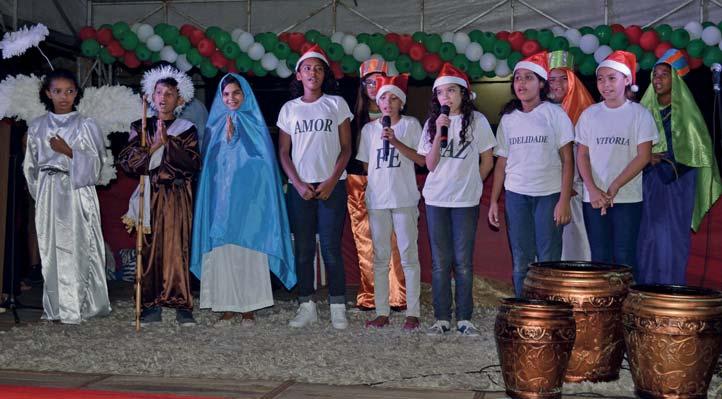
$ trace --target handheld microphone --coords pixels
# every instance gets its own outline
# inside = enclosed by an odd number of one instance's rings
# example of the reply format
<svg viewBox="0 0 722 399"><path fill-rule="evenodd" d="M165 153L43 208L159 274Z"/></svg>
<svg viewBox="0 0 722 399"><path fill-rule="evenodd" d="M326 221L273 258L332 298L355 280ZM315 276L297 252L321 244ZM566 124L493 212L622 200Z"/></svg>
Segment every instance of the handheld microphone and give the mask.
<svg viewBox="0 0 722 399"><path fill-rule="evenodd" d="M441 133L441 140L440 144L441 148L446 148L448 143L448 128L447 126L443 126L442 125L440 135ZM442 114L448 116L450 112L450 107L447 105L443 105L440 110Z"/></svg>
<svg viewBox="0 0 722 399"><path fill-rule="evenodd" d="M389 143L388 139L384 138L383 141L383 157L384 161L388 161L388 157L390 149L389 147ZM381 123L383 128L389 128L391 125L391 120L390 116L386 115L382 117Z"/></svg>
<svg viewBox="0 0 722 399"><path fill-rule="evenodd" d="M722 66L718 63L713 63L710 69L711 69L713 77L713 90L717 93L721 92L720 91L720 74L722 71Z"/></svg>

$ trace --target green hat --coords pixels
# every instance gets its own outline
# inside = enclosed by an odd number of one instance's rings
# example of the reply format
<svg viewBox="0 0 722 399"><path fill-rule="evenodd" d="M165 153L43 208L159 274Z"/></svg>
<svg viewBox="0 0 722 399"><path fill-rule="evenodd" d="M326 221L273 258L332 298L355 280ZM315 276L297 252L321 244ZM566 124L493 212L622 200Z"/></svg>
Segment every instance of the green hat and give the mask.
<svg viewBox="0 0 722 399"><path fill-rule="evenodd" d="M574 69L574 56L570 52L562 50L559 50L548 53L548 61L549 69L562 68Z"/></svg>

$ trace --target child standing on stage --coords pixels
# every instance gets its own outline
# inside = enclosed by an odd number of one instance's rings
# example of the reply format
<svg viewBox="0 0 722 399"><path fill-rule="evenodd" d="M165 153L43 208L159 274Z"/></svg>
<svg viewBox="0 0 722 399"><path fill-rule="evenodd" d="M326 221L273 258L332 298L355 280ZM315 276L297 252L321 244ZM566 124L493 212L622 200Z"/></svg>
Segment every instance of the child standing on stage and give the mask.
<svg viewBox="0 0 722 399"><path fill-rule="evenodd" d="M451 283L451 271L453 267L456 284L455 294L457 329L462 335L478 335L478 331L471 321L473 310L473 254L483 181L491 170L493 163L492 149L496 143L488 122L484 116L475 110L473 100L475 96L465 74L447 62L434 82L429 117L425 124L423 134L417 149L418 154L425 156L426 164L430 171L423 190L432 255L432 283L434 314L437 321L429 328L429 334L443 334L449 332L452 312ZM448 128L448 136L444 134Z"/></svg>
<svg viewBox="0 0 722 399"><path fill-rule="evenodd" d="M522 296L523 283L530 261L557 261L561 259L562 249L562 229L571 219L570 197L574 168L572 145L574 138L573 125L564 110L546 100L549 89L547 82L548 74L547 53L542 51L516 64L513 76L512 91L515 98L505 107L497 132L497 146L494 153L498 157L494 174L494 181L488 216L490 224L500 227L497 203L503 186L506 190L505 199L505 212L513 265L513 282L516 295Z"/></svg>
<svg viewBox="0 0 722 399"><path fill-rule="evenodd" d="M376 101L382 114L381 118L366 124L363 129L357 159L363 162L368 175L368 185L366 189L366 199L373 246L374 270L374 296L377 318L367 322L365 326L380 328L389 324L389 263L391 256L391 233L395 231L405 277L407 300L406 321L403 328L408 331L416 330L419 326L420 308L419 302L420 288L420 269L417 242L418 201L420 197L416 184L414 163L423 166L426 158L416 153L415 148L421 136L421 126L415 118L400 114L406 102L407 75L399 75L391 77L376 77Z"/></svg>
<svg viewBox="0 0 722 399"><path fill-rule="evenodd" d="M334 328L345 329L348 325L345 312L345 279L343 262L341 254L341 240L346 212L345 168L350 158L351 148L350 121L353 117L343 97L326 94L337 88L325 54L318 45L312 47L302 55L296 65L296 80L292 82L291 91L296 98L284 104L279 114L277 125L281 132L279 138L279 157L283 168L293 186L288 191L288 210L291 227L295 240L294 252L296 263L300 306L296 315L288 324L292 327L302 327L316 322L318 318L316 305L312 297L314 293L314 263L317 231L320 237L321 251L328 275L331 321Z"/></svg>
<svg viewBox="0 0 722 399"><path fill-rule="evenodd" d="M75 109L83 94L75 76L69 70L57 69L45 76L40 92L40 99L49 112L29 123L26 154L23 167L29 191L36 204L35 220L44 281L43 292L43 319L70 324L77 324L93 316L106 315L111 311L107 290L105 270L105 247L102 234L99 206L95 186L99 178L105 152L103 134L95 121L79 114Z"/></svg>
<svg viewBox="0 0 722 399"><path fill-rule="evenodd" d="M577 157L578 169L584 181L584 218L590 244L592 260L636 266L637 241L642 209L642 169L650 162L652 144L658 140L657 127L650 112L639 104L628 100L627 93L636 91L635 79L636 61L634 54L624 51L614 51L597 68L597 87L604 100L587 108L581 115L576 127L576 140L579 144Z"/></svg>

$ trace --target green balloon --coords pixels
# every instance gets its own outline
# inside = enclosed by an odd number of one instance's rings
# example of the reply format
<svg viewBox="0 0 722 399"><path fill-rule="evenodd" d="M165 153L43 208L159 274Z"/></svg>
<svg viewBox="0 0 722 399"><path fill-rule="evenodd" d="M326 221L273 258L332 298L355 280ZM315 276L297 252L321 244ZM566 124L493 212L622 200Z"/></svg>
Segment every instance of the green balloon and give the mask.
<svg viewBox="0 0 722 399"><path fill-rule="evenodd" d="M538 34L539 32L535 29L533 29L529 28L531 29L526 29L523 33L523 34L527 40L537 40Z"/></svg>
<svg viewBox="0 0 722 399"><path fill-rule="evenodd" d="M689 34L684 28L679 28L674 31L671 36L670 41L673 47L680 49L686 47L690 40Z"/></svg>
<svg viewBox="0 0 722 399"><path fill-rule="evenodd" d="M639 59L639 63L640 69L646 70L650 70L653 69L655 64L657 60L657 58L653 52L645 52Z"/></svg>
<svg viewBox="0 0 722 399"><path fill-rule="evenodd" d="M177 27L170 25L162 31L159 35L163 40L165 44L171 46L175 44L179 37L180 33Z"/></svg>
<svg viewBox="0 0 722 399"><path fill-rule="evenodd" d="M205 31L206 36L212 39L219 33L223 30L220 27L216 26L209 26Z"/></svg>
<svg viewBox="0 0 722 399"><path fill-rule="evenodd" d="M700 39L696 39L690 41L686 47L688 54L692 57L698 58L701 57L707 45Z"/></svg>
<svg viewBox="0 0 722 399"><path fill-rule="evenodd" d="M552 41L549 47L550 51L564 50L568 50L569 48L569 44L568 40L564 37L562 36L558 36L560 37L555 37Z"/></svg>
<svg viewBox="0 0 722 399"><path fill-rule="evenodd" d="M160 54L159 52L152 52L150 61L152 62L150 63L156 63L161 61Z"/></svg>
<svg viewBox="0 0 722 399"><path fill-rule="evenodd" d="M200 71L203 76L207 78L211 78L215 76L218 72L218 69L211 63L209 59L206 58L201 62L200 67Z"/></svg>
<svg viewBox="0 0 722 399"><path fill-rule="evenodd" d="M497 40L496 36L493 33L489 32L483 32L480 44L481 44L484 51L485 52L493 52L494 47Z"/></svg>
<svg viewBox="0 0 722 399"><path fill-rule="evenodd" d="M227 32L226 31L222 31L218 33L217 33L214 39L215 44L218 48L222 48L228 43L232 41L231 35Z"/></svg>
<svg viewBox="0 0 722 399"><path fill-rule="evenodd" d="M131 31L127 31L123 36L120 41L121 47L126 50L131 51L135 49L139 45L139 40L136 34Z"/></svg>
<svg viewBox="0 0 722 399"><path fill-rule="evenodd" d="M611 39L612 33L611 27L607 25L599 25L594 29L594 33L599 40L600 45L605 45L609 44Z"/></svg>
<svg viewBox="0 0 722 399"><path fill-rule="evenodd" d="M458 54L452 59L452 64L459 69L465 72L468 70L470 62L466 57L465 54Z"/></svg>
<svg viewBox="0 0 722 399"><path fill-rule="evenodd" d="M420 62L412 62L411 70L410 74L413 79L418 80L422 80L427 77L426 76L426 72L423 66Z"/></svg>
<svg viewBox="0 0 722 399"><path fill-rule="evenodd" d="M81 51L84 56L91 58L95 58L100 50L100 44L94 39L85 39L81 44Z"/></svg>
<svg viewBox="0 0 722 399"><path fill-rule="evenodd" d="M363 43L368 45L368 43L370 40L370 35L367 33L361 33L357 35L356 40L357 38L357 43Z"/></svg>
<svg viewBox="0 0 722 399"><path fill-rule="evenodd" d="M412 33L412 40L415 42L419 43L423 43L425 40L427 35L426 34L426 33L419 31Z"/></svg>
<svg viewBox="0 0 722 399"><path fill-rule="evenodd" d="M157 34L160 36L162 32L163 32L171 25L164 23L160 23L155 25L154 30L155 34Z"/></svg>
<svg viewBox="0 0 722 399"><path fill-rule="evenodd" d="M547 29L542 29L544 30L539 31L536 39L543 49L550 49L551 46L555 38L553 32ZM564 38L562 35L560 38Z"/></svg>
<svg viewBox="0 0 722 399"><path fill-rule="evenodd" d="M101 61L105 64L110 64L114 63L116 59L110 54L106 47L99 49L99 56Z"/></svg>
<svg viewBox="0 0 722 399"><path fill-rule="evenodd" d="M439 49L439 54L440 58L444 61L451 61L456 55L456 48L454 44L446 42L446 43L441 44L440 48Z"/></svg>
<svg viewBox="0 0 722 399"><path fill-rule="evenodd" d="M369 41L369 46L371 50L372 54L375 53L381 53L383 50L385 43L386 45L386 40L384 36L378 33L376 33L372 35Z"/></svg>
<svg viewBox="0 0 722 399"><path fill-rule="evenodd" d="M484 77L491 78L497 77L496 76L495 71L491 70L493 71L484 71L483 73Z"/></svg>
<svg viewBox="0 0 722 399"><path fill-rule="evenodd" d="M340 61L343 57L345 54L343 47L343 46L338 43L331 43L326 51L327 56L333 61Z"/></svg>
<svg viewBox="0 0 722 399"><path fill-rule="evenodd" d="M626 50L627 51L634 54L637 59L640 60L644 53L643 49L638 45L633 44L627 47Z"/></svg>
<svg viewBox="0 0 722 399"><path fill-rule="evenodd" d="M472 62L469 66L467 73L471 81L479 80L483 75L483 71L484 72L481 68L480 64L477 62Z"/></svg>
<svg viewBox="0 0 722 399"><path fill-rule="evenodd" d="M245 73L249 71L253 66L253 60L245 53L241 53L236 60L236 66L239 71L243 73Z"/></svg>
<svg viewBox="0 0 722 399"><path fill-rule="evenodd" d="M268 71L264 69L260 61L254 61L253 65L252 70L254 74L255 75L259 77L263 77L267 75Z"/></svg>
<svg viewBox="0 0 722 399"><path fill-rule="evenodd" d="M179 54L186 54L191 48L191 44L188 38L184 36L179 36L173 46L174 50Z"/></svg>
<svg viewBox="0 0 722 399"><path fill-rule="evenodd" d="M581 61L584 54L580 48L578 47L570 47L568 51L573 56L574 60L576 60L578 66L580 61Z"/></svg>
<svg viewBox="0 0 722 399"><path fill-rule="evenodd" d="M722 21L717 24L718 30L719 28L722 32Z"/></svg>
<svg viewBox="0 0 722 399"><path fill-rule="evenodd" d="M515 66L518 62L522 60L523 56L520 52L515 51L510 53L506 59L508 65L511 70L513 70Z"/></svg>
<svg viewBox="0 0 722 399"><path fill-rule="evenodd" d="M330 38L324 35L320 35L317 39L317 44L325 51L327 51L332 42L331 42Z"/></svg>
<svg viewBox="0 0 722 399"><path fill-rule="evenodd" d="M116 23L112 25L112 31L114 38L120 40L126 33L131 31L130 28L126 22L117 22Z"/></svg>
<svg viewBox="0 0 722 399"><path fill-rule="evenodd" d="M594 75L596 70L597 64L592 54L585 54L582 59L579 65L579 70L582 75L586 76L590 76Z"/></svg>
<svg viewBox="0 0 722 399"><path fill-rule="evenodd" d="M234 59L238 57L241 53L240 47L239 47L237 43L231 41L227 43L220 49L226 58L230 59Z"/></svg>
<svg viewBox="0 0 722 399"><path fill-rule="evenodd" d="M316 43L316 40L321 34L318 30L312 29L308 31L307 31L305 35L306 40L312 43Z"/></svg>
<svg viewBox="0 0 722 399"><path fill-rule="evenodd" d="M394 43L388 42L383 46L381 53L382 54L384 59L389 62L394 61L399 57L400 51L399 53L399 49Z"/></svg>
<svg viewBox="0 0 722 399"><path fill-rule="evenodd" d="M274 47L273 52L279 60L284 60L289 56L290 52L291 51L289 47L286 43L279 41L278 41ZM341 52L343 53L343 48L341 48ZM329 57L332 57L329 53ZM330 51L326 52L330 53Z"/></svg>
<svg viewBox="0 0 722 399"><path fill-rule="evenodd" d="M469 32L469 36L471 40L480 44L482 44L483 32L477 29L476 29Z"/></svg>
<svg viewBox="0 0 722 399"><path fill-rule="evenodd" d="M703 57L703 62L705 66L710 67L715 63L722 63L722 51L719 47L715 46L710 46L705 51Z"/></svg>
<svg viewBox="0 0 722 399"><path fill-rule="evenodd" d="M266 51L266 52L270 52L274 50L276 45L279 41L277 36L273 33L271 32L267 32L269 33L264 34L260 42Z"/></svg>
<svg viewBox="0 0 722 399"><path fill-rule="evenodd" d="M494 44L494 46L492 50L494 54L497 59L507 59L512 51L511 46L509 42L504 40L497 40Z"/></svg>
<svg viewBox="0 0 722 399"><path fill-rule="evenodd" d="M186 53L186 57L189 62L190 63L194 66L199 66L203 58L203 57L196 48L192 48Z"/></svg>
<svg viewBox="0 0 722 399"><path fill-rule="evenodd" d="M350 55L344 55L342 58L340 63L342 71L346 74L352 74L357 71L358 66L358 62Z"/></svg>
<svg viewBox="0 0 722 399"><path fill-rule="evenodd" d="M658 34L661 41L670 41L673 30L671 26L667 24L662 24L658 26L655 29Z"/></svg>
<svg viewBox="0 0 722 399"><path fill-rule="evenodd" d="M291 52L286 60L287 65L290 70L292 71L296 71L296 64L298 61L300 57L300 55L296 53L292 52Z"/></svg>
<svg viewBox="0 0 722 399"><path fill-rule="evenodd" d="M142 43L140 43L135 49L136 57L137 57L139 61L146 61L150 60L152 56L152 52Z"/></svg>
<svg viewBox="0 0 722 399"><path fill-rule="evenodd" d="M595 32L594 28L592 28L588 26L584 26L580 28L579 31L582 34L580 35L590 34L594 34Z"/></svg>
<svg viewBox="0 0 722 399"><path fill-rule="evenodd" d="M434 53L438 53L440 48L442 44L442 39L440 35L436 34L428 34L424 42L424 45L428 51Z"/></svg>
<svg viewBox="0 0 722 399"><path fill-rule="evenodd" d="M399 73L406 73L410 71L412 61L408 55L404 54L401 54L397 59L395 65Z"/></svg>
<svg viewBox="0 0 722 399"><path fill-rule="evenodd" d="M714 26L716 25L712 22L710 21L706 21L702 23L702 25L703 29L708 27L710 26Z"/></svg>

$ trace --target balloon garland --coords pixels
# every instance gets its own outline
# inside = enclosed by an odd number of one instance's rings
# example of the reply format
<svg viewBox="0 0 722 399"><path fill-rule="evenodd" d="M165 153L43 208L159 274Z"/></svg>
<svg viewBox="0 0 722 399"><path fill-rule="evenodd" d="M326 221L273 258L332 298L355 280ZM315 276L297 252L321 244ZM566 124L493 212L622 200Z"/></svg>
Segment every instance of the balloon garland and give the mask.
<svg viewBox="0 0 722 399"><path fill-rule="evenodd" d="M669 48L681 49L693 69L722 62L722 24L690 22L683 27L675 29L666 24L645 28L636 25L624 26L617 24L566 30L560 27L538 30L487 32L482 31L433 33L416 32L411 35L395 33L362 33L355 35L337 32L329 37L313 29L306 32L286 32L278 35L268 32L254 35L241 29L228 32L215 26L202 30L188 23L179 28L163 23L152 26L146 23L130 26L124 22L106 24L97 29L87 26L79 31L82 55L109 64L119 62L132 69L162 60L172 63L184 72L196 67L204 77L212 78L220 72L237 72L258 76L269 75L287 79L292 73L300 54L316 43L325 50L331 62L331 68L336 78L355 75L361 62L371 58L382 58L389 62L392 73L408 73L416 80L435 77L444 62L450 62L467 73L472 80L488 77L507 77L520 59L542 50L567 50L575 56L577 68L582 75L593 75L598 64L614 50L626 50L636 54L640 69L651 69L658 58Z"/></svg>

